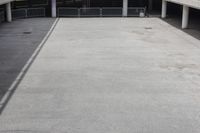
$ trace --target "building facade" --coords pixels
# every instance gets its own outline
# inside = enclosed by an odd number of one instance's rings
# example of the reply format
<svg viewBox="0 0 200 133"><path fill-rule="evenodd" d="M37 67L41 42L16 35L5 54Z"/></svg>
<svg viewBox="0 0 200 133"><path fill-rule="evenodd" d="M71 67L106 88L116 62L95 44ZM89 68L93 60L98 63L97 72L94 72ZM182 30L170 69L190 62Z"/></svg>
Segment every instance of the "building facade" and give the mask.
<svg viewBox="0 0 200 133"><path fill-rule="evenodd" d="M49 17L88 17L90 16L95 17L118 16L116 17L139 16L145 16L147 12L155 9L157 10L161 10L161 17L166 18L168 13L172 12L175 14L179 13L182 14L182 28L186 28L188 27L190 11L194 9L199 11L200 7L200 0L0 0L0 21L6 20L11 23L12 18L38 17L42 16ZM173 5L179 5L177 9L177 6L173 9ZM13 9L13 11L10 10Z"/></svg>

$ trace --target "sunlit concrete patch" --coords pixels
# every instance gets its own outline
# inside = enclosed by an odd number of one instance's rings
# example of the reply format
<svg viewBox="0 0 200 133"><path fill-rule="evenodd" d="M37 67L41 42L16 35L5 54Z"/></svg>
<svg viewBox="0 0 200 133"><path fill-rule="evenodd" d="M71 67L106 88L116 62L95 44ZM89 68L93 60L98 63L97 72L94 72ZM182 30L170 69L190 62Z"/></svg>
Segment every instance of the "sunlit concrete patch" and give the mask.
<svg viewBox="0 0 200 133"><path fill-rule="evenodd" d="M200 131L200 73L200 50L199 41L183 32L156 18L91 18L62 18L58 23L53 32L17 89L15 93L0 118L0 132L11 132L20 131L46 133L67 133L65 132L74 133L135 133L139 132L144 133L199 133Z"/></svg>

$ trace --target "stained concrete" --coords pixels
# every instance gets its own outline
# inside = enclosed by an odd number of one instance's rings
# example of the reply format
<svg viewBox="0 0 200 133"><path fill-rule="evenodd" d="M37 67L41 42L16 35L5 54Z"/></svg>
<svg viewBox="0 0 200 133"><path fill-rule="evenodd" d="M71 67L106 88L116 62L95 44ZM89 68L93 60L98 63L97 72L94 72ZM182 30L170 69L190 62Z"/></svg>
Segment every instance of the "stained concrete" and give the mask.
<svg viewBox="0 0 200 133"><path fill-rule="evenodd" d="M0 132L3 133L72 133L200 133L200 41L181 31L171 26L158 18L73 18L75 19L66 18L60 19L52 34L44 46L42 50L26 74L9 103L0 117Z"/></svg>
<svg viewBox="0 0 200 133"><path fill-rule="evenodd" d="M0 23L0 101L18 75L26 63L45 36L51 27L51 26L55 20L56 19L48 18L36 18L32 19L26 19L16 20L11 23Z"/></svg>

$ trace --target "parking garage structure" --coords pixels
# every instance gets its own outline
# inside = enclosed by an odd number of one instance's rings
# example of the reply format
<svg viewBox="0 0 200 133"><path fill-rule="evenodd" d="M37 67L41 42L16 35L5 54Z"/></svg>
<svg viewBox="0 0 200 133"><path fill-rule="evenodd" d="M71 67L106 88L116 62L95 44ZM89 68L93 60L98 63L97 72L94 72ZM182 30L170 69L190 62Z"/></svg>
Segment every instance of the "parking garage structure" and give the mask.
<svg viewBox="0 0 200 133"><path fill-rule="evenodd" d="M128 17L126 16L133 17L142 16L143 18L146 14L146 13L148 6L148 2L145 1L147 0L138 0L134 1L126 0L108 0L110 1L102 0L95 0L97 1L91 0L70 1L56 0L44 0L40 1L30 0L21 0L19 1L14 1L12 4L12 9L13 9L12 13L13 19L25 18L34 17L42 17L46 16L50 17ZM3 7L0 7L1 10L5 11L5 6L1 6Z"/></svg>
<svg viewBox="0 0 200 133"><path fill-rule="evenodd" d="M200 129L198 116L200 111L199 92L200 79L199 74L200 59L199 40L196 39L166 23L158 18L118 18L59 18L51 34L44 43L42 48L36 58L30 58L32 63L27 71L21 71L25 73L23 78L20 77L16 78L21 80L0 117L0 131L5 132L29 131L34 132L54 133L55 132L61 133L66 132L91 133L95 132L118 133L129 132L158 133L162 132L187 133L191 131L194 133L199 133ZM10 25L16 22L22 22L23 19L10 23L5 23ZM22 25L21 29L27 28L31 25ZM23 39L30 37L32 35L26 35ZM25 19L29 22L36 19ZM33 30L38 32L44 30L37 30ZM20 36L13 36L13 39ZM41 26L39 21L37 26ZM21 39L16 39L16 41L21 41ZM12 25L17 27L19 25ZM41 24L46 25L46 23Z"/></svg>
<svg viewBox="0 0 200 133"><path fill-rule="evenodd" d="M200 51L199 40L176 28L170 25L161 19L148 17L142 18L125 18L129 15L129 11L125 10L127 6L132 7L130 0L128 1L112 2L99 7L99 3L91 3L74 5L72 9L79 11L80 18L76 18L60 16L58 12L51 13L61 8L68 9L72 6L68 3L50 1L46 3L33 5L30 3L26 6L19 5L15 2L10 5L10 1L2 2L5 12L4 16L8 22L17 19L11 23L5 23L1 25L0 30L1 70L0 81L6 81L7 85L0 85L0 132L24 132L61 133L65 132L74 133L123 133L127 132L156 133L200 133L200 121L199 117L200 107L200 70ZM90 15L91 11L101 10L105 6L109 7L120 9L120 17L100 17L94 17ZM167 3L164 3L162 16L167 17ZM50 16L54 18L31 18L32 17L45 17ZM189 10L186 9L185 14L188 19ZM145 7L140 4L132 4L138 7ZM32 19L18 19L20 18L30 18ZM138 12L137 16L140 16L140 12ZM5 91L1 88L5 86Z"/></svg>
<svg viewBox="0 0 200 133"><path fill-rule="evenodd" d="M170 9L170 5L167 3L173 3L178 4L182 6L182 23L181 25L182 29L188 28L189 24L190 8L198 10L200 9L200 1L196 0L189 1L185 0L129 0L91 0L70 1L58 0L22 0L18 1L8 0L2 0L0 4L0 21L5 21L10 22L14 19L24 18L37 17L43 17L47 16L56 17L127 17L144 16L148 14L155 9L161 10L161 18L167 18L167 13ZM175 10L173 14L177 14Z"/></svg>
<svg viewBox="0 0 200 133"><path fill-rule="evenodd" d="M13 0L1 0L0 3L0 5L6 5L6 18L7 22L11 22L12 20L12 16L11 3ZM4 20L4 13L1 13L0 11L1 14L0 15L1 18L0 21L1 19Z"/></svg>
<svg viewBox="0 0 200 133"><path fill-rule="evenodd" d="M53 17L57 17L55 16L61 17L65 16L63 17L72 16L70 17L79 16L79 17L82 16L88 17L93 16L97 17L102 16L116 16L120 17L135 16L145 16L147 3L146 2L145 0L132 2L133 1L123 0L112 0L108 1L102 0L103 1L97 0L98 1L86 0L82 1L82 3L77 4L70 7L69 5L65 7L61 4L56 0L52 0L51 3L52 18Z"/></svg>
<svg viewBox="0 0 200 133"><path fill-rule="evenodd" d="M188 28L189 22L189 12L190 8L193 8L199 10L200 8L200 1L198 0L162 0L162 9L161 16L162 18L166 18L167 16L167 3L169 2L181 5L182 7L182 29Z"/></svg>

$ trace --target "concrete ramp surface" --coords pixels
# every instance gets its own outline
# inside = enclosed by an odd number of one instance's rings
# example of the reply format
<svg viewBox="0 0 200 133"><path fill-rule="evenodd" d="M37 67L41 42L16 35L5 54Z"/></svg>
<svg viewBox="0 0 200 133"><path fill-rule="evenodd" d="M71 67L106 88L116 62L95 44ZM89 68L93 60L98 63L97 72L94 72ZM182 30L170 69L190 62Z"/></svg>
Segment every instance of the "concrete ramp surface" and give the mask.
<svg viewBox="0 0 200 133"><path fill-rule="evenodd" d="M58 22L54 30L16 90L0 117L0 133L200 133L200 41L156 18L61 18Z"/></svg>

